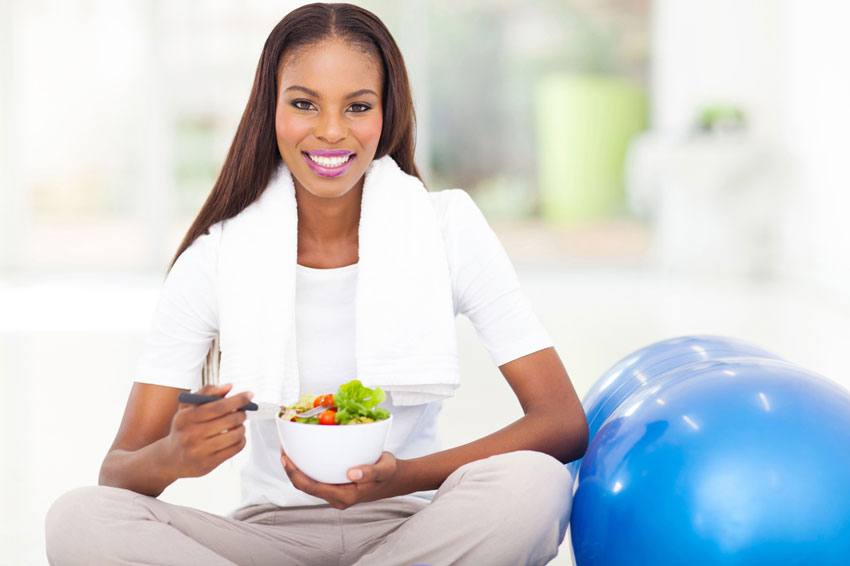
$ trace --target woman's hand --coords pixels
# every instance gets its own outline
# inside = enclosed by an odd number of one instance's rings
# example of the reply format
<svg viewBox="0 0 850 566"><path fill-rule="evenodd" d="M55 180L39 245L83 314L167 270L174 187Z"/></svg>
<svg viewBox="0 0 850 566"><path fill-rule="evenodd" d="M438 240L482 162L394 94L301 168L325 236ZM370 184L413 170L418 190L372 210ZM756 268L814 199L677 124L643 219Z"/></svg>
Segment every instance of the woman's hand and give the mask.
<svg viewBox="0 0 850 566"><path fill-rule="evenodd" d="M281 462L288 476L295 487L303 492L325 500L332 506L338 509L344 509L360 502L371 501L402 494L398 489L399 478L403 475L398 472L404 461L398 460L389 452L383 452L380 458L375 464L355 467L348 471L348 476L352 483L342 484L329 484L316 481L310 478L296 467L283 451L281 451Z"/></svg>
<svg viewBox="0 0 850 566"><path fill-rule="evenodd" d="M244 448L246 441L244 423L246 417L245 412L237 410L251 400L253 393L243 392L233 396L201 405L181 404L173 417L169 434L166 438L168 461L173 470L175 477L197 477L205 475ZM206 385L198 393L208 395L224 396L231 388L232 383L219 386Z"/></svg>

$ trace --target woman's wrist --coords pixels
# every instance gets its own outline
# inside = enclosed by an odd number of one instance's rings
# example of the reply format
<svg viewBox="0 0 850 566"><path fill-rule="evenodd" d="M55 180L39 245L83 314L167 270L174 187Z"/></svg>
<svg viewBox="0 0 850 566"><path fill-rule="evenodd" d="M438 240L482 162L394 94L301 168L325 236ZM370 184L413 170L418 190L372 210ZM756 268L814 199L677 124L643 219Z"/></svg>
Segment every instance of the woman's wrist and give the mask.
<svg viewBox="0 0 850 566"><path fill-rule="evenodd" d="M177 460L175 452L168 436L166 436L153 443L150 447L155 450L151 457L156 473L157 478L163 485L163 490L169 485L184 476L180 472L177 466Z"/></svg>
<svg viewBox="0 0 850 566"><path fill-rule="evenodd" d="M406 495L420 491L426 491L438 488L442 482L435 482L429 479L429 467L427 461L423 461L425 458L414 458L412 459L397 459L397 468L391 486L391 494L387 497Z"/></svg>
<svg viewBox="0 0 850 566"><path fill-rule="evenodd" d="M169 451L166 439L164 438L135 451L117 449L108 454L101 469L99 484L126 489L145 495L156 497L170 485L180 477L174 465L174 460Z"/></svg>

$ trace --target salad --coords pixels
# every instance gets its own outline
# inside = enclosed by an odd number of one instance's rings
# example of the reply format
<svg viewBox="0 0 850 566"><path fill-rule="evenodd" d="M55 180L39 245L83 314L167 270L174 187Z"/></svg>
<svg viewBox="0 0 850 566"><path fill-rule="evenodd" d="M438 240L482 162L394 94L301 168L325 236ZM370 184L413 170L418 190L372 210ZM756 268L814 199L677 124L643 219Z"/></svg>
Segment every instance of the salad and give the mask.
<svg viewBox="0 0 850 566"><path fill-rule="evenodd" d="M359 380L355 379L341 385L335 394L313 395L302 395L295 405L285 407L279 416L285 420L288 416L291 421L308 424L337 425L364 424L387 419L390 415L388 410L378 406L386 397L384 391L377 386L373 389L365 386ZM329 407L317 416L308 418L290 417L287 413L293 415L320 406Z"/></svg>

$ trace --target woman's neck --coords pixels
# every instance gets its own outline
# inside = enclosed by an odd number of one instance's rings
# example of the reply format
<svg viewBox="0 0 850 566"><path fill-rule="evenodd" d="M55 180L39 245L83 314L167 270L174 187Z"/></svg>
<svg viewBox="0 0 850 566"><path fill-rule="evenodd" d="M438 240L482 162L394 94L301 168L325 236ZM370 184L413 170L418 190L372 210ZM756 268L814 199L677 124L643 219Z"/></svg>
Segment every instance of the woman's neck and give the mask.
<svg viewBox="0 0 850 566"><path fill-rule="evenodd" d="M352 189L338 198L328 198L318 197L305 190L296 190L296 197L298 213L298 263L306 266L324 268L343 266L358 262L358 236L361 206L362 186Z"/></svg>

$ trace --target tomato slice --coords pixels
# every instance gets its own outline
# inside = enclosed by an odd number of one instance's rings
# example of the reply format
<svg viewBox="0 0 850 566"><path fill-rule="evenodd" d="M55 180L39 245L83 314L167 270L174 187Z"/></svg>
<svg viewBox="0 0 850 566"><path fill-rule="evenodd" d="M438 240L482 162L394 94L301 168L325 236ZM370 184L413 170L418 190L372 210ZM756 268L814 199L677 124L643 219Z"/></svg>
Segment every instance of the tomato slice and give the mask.
<svg viewBox="0 0 850 566"><path fill-rule="evenodd" d="M324 394L326 395L321 395L316 398L313 403L314 408L319 406L334 407L334 398L333 394Z"/></svg>
<svg viewBox="0 0 850 566"><path fill-rule="evenodd" d="M336 411L331 409L324 411L319 415L319 425L336 425L335 419Z"/></svg>

